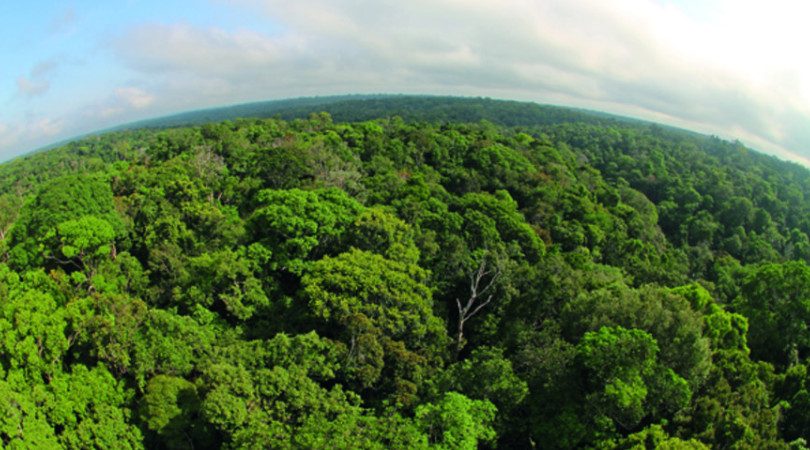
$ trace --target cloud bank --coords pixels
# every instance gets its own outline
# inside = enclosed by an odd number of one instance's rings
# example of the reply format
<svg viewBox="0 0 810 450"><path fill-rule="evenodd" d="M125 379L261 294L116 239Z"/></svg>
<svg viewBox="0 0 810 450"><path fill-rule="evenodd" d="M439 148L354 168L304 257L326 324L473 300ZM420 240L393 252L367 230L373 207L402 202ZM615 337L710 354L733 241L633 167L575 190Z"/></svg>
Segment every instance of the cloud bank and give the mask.
<svg viewBox="0 0 810 450"><path fill-rule="evenodd" d="M408 2L384 0L314 0L294 2L274 0L222 0L216 3L265 20L267 29L191 25L184 21L137 24L119 32L105 47L131 76L108 96L115 100L107 109L109 119L126 120L141 115L262 99L348 93L390 92L492 96L592 108L654 120L743 141L759 149L807 164L810 151L810 69L802 48L810 39L810 30L800 22L810 15L810 7L786 0L775 0L764 6L755 1L671 2L660 0L412 0ZM36 92L39 86L32 82L19 89Z"/></svg>

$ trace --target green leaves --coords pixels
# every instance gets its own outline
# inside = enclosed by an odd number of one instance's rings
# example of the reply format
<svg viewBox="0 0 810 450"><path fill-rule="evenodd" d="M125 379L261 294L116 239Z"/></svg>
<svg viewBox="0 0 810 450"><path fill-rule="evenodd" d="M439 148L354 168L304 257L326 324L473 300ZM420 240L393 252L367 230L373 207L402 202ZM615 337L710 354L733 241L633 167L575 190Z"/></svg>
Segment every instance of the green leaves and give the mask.
<svg viewBox="0 0 810 450"><path fill-rule="evenodd" d="M151 379L146 386L143 397L140 402L139 415L147 430L155 435L154 439L161 444L171 448L178 448L206 446L212 437L199 418L201 405L196 386L192 383L182 378L163 375L157 375Z"/></svg>
<svg viewBox="0 0 810 450"><path fill-rule="evenodd" d="M782 264L768 264L747 268L742 271L742 280L740 294L733 302L734 308L749 319L749 343L754 357L777 364L789 364L810 355L810 289L810 267L803 262L789 262Z"/></svg>
<svg viewBox="0 0 810 450"><path fill-rule="evenodd" d="M180 289L175 290L177 302L185 306L186 311L193 311L196 305L220 312L223 317L244 321L253 316L257 310L267 309L270 304L259 275L263 270L263 266L271 256L261 248L260 244L254 244L255 247L247 249L243 247L232 250L228 249L189 258L187 270L179 281Z"/></svg>
<svg viewBox="0 0 810 450"><path fill-rule="evenodd" d="M514 372L512 362L505 358L502 349L495 347L479 347L472 351L470 356L465 360L452 364L441 377L440 386L443 391L456 391L473 399L489 401L498 408L498 423L502 424L510 420L510 416L529 393L527 383L517 376Z"/></svg>
<svg viewBox="0 0 810 450"><path fill-rule="evenodd" d="M687 382L669 369L660 365L657 359L659 348L652 336L640 330L630 330L619 327L602 327L596 332L589 332L585 334L577 347L578 358L586 372L587 386L594 390L587 396L595 405L600 413L609 417L624 429L632 429L646 416L660 407L670 410L676 410L685 406L689 400L690 392Z"/></svg>
<svg viewBox="0 0 810 450"><path fill-rule="evenodd" d="M59 442L53 428L48 422L44 412L40 409L28 390L19 385L20 391L3 379L0 383L0 436L5 444L10 447L35 448L59 448Z"/></svg>
<svg viewBox="0 0 810 450"><path fill-rule="evenodd" d="M497 409L488 401L471 400L464 396L455 392L447 392L438 402L421 405L416 409L415 420L428 435L430 443L437 449L448 449L470 450L478 448L479 443L491 442L496 436L495 430L491 426Z"/></svg>
<svg viewBox="0 0 810 450"><path fill-rule="evenodd" d="M494 115L483 107L493 102L474 99L430 110L441 124L396 118L336 124L326 113L295 121L253 119L158 131L143 130L97 137L0 167L0 446L19 448L464 448L781 448L808 440L808 279L810 208L805 204L810 178L804 169L745 154L735 145L670 130L601 118L569 124L580 113L536 112L508 103ZM366 118L379 102L345 103L341 117ZM404 117L414 118L432 101L402 99ZM515 129L477 121L484 116L525 125Z"/></svg>
<svg viewBox="0 0 810 450"><path fill-rule="evenodd" d="M312 314L326 325L323 332L343 342L347 348L347 366L351 375L364 387L370 387L376 383L384 367L393 371L396 391L400 401L412 402L412 390L422 383L425 372L431 372L430 364L441 352L447 341L445 330L439 319L433 315L430 290L421 281L426 274L416 266L386 259L379 255L354 249L333 258L327 257L311 265L302 279L303 297L308 303Z"/></svg>
<svg viewBox="0 0 810 450"><path fill-rule="evenodd" d="M327 388L319 383L333 380L336 366L335 354L330 344L313 333L291 337L280 334L269 340L235 344L227 353L206 367L203 372L201 413L207 422L226 437L226 443L234 447L248 447L265 446L285 448L321 444L337 439L333 444L347 446L356 438L360 443L365 438L375 442L384 441L392 437L367 429L376 427L377 419L359 407L359 397L337 385ZM394 429L392 434L401 434L400 430Z"/></svg>
<svg viewBox="0 0 810 450"><path fill-rule="evenodd" d="M266 190L259 193L258 200L261 205L251 216L251 224L255 238L273 250L272 269L276 270L280 269L299 274L303 271L305 260L310 258L312 252L318 249L322 255L336 246L344 231L354 220L361 207L359 203L349 197L342 191L334 189L328 190L307 191L294 189L290 190Z"/></svg>
<svg viewBox="0 0 810 450"><path fill-rule="evenodd" d="M57 235L62 243L61 253L68 258L77 258L83 262L109 255L111 250L111 244L115 237L115 232L112 226L106 220L91 216L84 216L78 219L66 221L57 225Z"/></svg>
<svg viewBox="0 0 810 450"><path fill-rule="evenodd" d="M461 210L465 220L464 229L467 238L468 246L472 249L495 249L502 246L507 247L511 246L519 248L524 258L531 262L535 262L545 251L544 243L526 222L522 215L517 209L517 205L507 191L497 191L494 195L483 193L467 194L459 199L457 207Z"/></svg>
<svg viewBox="0 0 810 450"><path fill-rule="evenodd" d="M80 302L74 301L67 305L60 305L48 292L6 278L13 283L5 294L0 296L0 343L2 347L0 391L0 403L8 404L0 432L6 444L47 448L61 447L66 448L110 447L135 448L141 447L141 436L137 428L131 424L127 404L131 397L120 381L116 380L104 366L89 367L83 364L67 365L68 354L80 332L79 316Z"/></svg>
<svg viewBox="0 0 810 450"><path fill-rule="evenodd" d="M128 403L131 394L103 367L90 369L78 364L71 373L55 377L48 386L52 396L51 404L47 403L42 406L48 415L52 426L61 431L58 436L61 444L66 448L79 449L96 446L101 447L142 448L142 437L139 429L130 423L130 410L124 406Z"/></svg>
<svg viewBox="0 0 810 450"><path fill-rule="evenodd" d="M68 323L68 310L60 306L50 294L33 289L18 288L0 303L0 346L3 350L0 360L4 369L19 369L25 371L27 375L33 378L53 376L61 371L62 359L70 346Z"/></svg>
<svg viewBox="0 0 810 450"><path fill-rule="evenodd" d="M36 197L23 208L11 234L10 246L13 264L19 267L29 267L45 262L42 257L49 258L48 265L52 264L52 256L74 258L88 252L96 257L109 252L109 247L115 238L123 233L124 226L114 207L112 192L108 182L101 176L67 176L55 179L41 187Z"/></svg>

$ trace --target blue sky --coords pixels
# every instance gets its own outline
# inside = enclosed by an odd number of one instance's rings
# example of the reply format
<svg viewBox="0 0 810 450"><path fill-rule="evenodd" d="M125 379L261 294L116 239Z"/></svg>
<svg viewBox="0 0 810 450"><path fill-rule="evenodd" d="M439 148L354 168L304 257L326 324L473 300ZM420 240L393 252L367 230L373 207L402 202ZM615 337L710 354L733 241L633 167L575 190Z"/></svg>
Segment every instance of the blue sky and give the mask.
<svg viewBox="0 0 810 450"><path fill-rule="evenodd" d="M649 119L740 140L757 149L806 164L810 155L810 68L805 49L810 33L804 23L810 15L810 2L791 0L609 0L315 0L79 1L58 1L0 2L0 161L63 139L126 122L191 109L258 100L349 93L418 93L487 96L584 107Z"/></svg>
<svg viewBox="0 0 810 450"><path fill-rule="evenodd" d="M180 24L207 29L216 28L228 31L250 28L272 33L275 28L270 20L258 19L248 10L230 7L224 3L189 1L140 1L136 0L103 2L91 1L60 2L38 0L0 3L0 17L4 18L0 27L0 54L4 63L0 66L0 124L4 124L8 135L16 128L20 135L17 139L0 140L0 160L59 139L140 117L149 116L151 111L130 111L120 114L104 114L116 92L135 96L142 89L138 86L148 83L117 60L116 52L109 46L127 30L135 29L146 24ZM174 111L173 105L165 105L159 112ZM86 117L73 120L65 118L78 114ZM88 112L88 108L98 108L95 115ZM32 130L27 134L24 129L26 122Z"/></svg>

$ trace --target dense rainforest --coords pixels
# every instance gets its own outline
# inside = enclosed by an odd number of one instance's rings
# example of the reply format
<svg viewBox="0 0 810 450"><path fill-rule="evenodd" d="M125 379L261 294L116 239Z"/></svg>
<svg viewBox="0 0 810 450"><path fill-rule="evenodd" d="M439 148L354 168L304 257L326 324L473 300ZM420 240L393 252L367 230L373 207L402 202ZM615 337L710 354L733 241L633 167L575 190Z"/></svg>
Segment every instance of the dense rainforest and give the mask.
<svg viewBox="0 0 810 450"><path fill-rule="evenodd" d="M0 165L0 445L9 448L405 448L601 448L807 448L810 427L810 171L729 142L656 125L573 111L491 100L394 97L304 105L296 117L236 119L195 125L119 131L87 138Z"/></svg>

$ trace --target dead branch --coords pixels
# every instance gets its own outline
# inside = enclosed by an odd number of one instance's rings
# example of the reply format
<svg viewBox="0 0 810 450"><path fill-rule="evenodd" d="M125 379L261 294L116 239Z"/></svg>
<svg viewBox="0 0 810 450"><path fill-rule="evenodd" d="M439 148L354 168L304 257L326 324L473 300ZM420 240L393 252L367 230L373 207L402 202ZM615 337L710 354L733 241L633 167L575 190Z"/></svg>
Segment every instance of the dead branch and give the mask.
<svg viewBox="0 0 810 450"><path fill-rule="evenodd" d="M497 260L494 265L488 264L486 254L482 259L477 269L470 273L469 278L470 295L465 304L457 297L456 301L458 312L458 324L456 342L456 355L460 352L464 344L464 337L463 332L465 323L479 312L493 300L494 294L492 290L502 273L501 264Z"/></svg>

